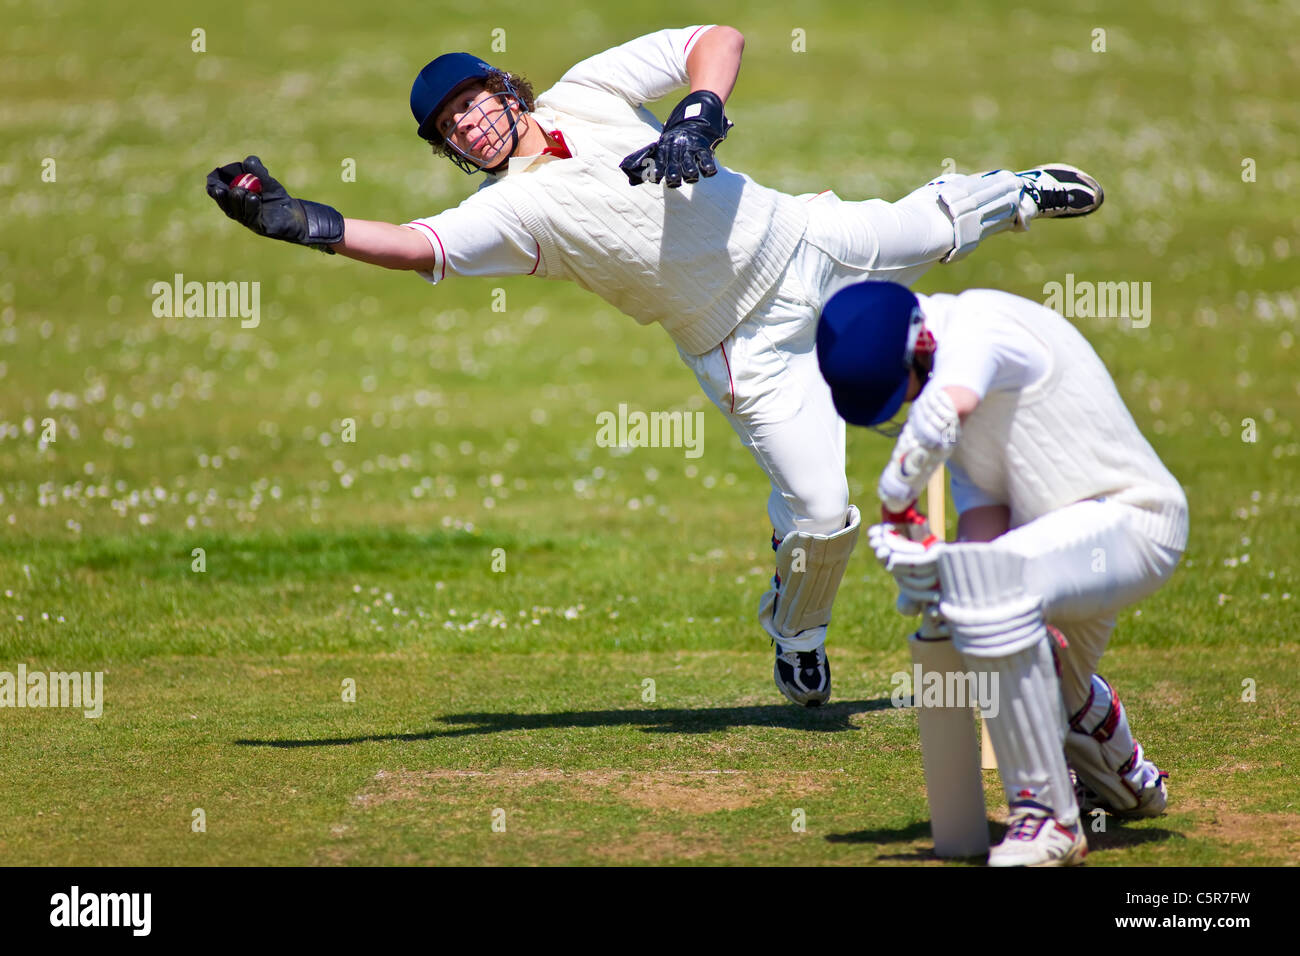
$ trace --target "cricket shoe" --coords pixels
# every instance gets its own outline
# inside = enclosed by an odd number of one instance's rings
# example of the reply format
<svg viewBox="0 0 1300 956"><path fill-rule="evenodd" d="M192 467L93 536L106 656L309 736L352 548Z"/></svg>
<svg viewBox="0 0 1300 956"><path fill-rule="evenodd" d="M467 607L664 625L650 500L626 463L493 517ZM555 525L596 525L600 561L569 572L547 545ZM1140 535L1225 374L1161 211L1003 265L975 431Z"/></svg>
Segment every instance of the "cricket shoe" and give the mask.
<svg viewBox="0 0 1300 956"><path fill-rule="evenodd" d="M1079 806L1081 815L1091 814L1098 809L1120 818L1138 818L1155 817L1164 813L1167 807L1168 795L1166 781L1169 773L1158 770L1153 780L1136 792L1137 803L1135 807L1127 809L1118 809L1083 783L1071 768L1071 773L1074 783L1076 800Z"/></svg>
<svg viewBox="0 0 1300 956"><path fill-rule="evenodd" d="M1022 222L1026 224L1033 218L1062 218L1088 215L1100 207L1104 200L1103 190L1097 181L1078 168L1063 164L1051 164L1016 173L1024 182L1020 204Z"/></svg>
<svg viewBox="0 0 1300 956"><path fill-rule="evenodd" d="M1028 800L1011 803L1007 834L1003 840L989 852L988 863L989 867L1007 867L1020 866L1039 867L1076 865L1087 855L1087 842L1080 819L1068 826L1055 819L1050 809L1041 804Z"/></svg>
<svg viewBox="0 0 1300 956"><path fill-rule="evenodd" d="M775 642L776 651L774 677L777 688L792 702L808 707L815 707L829 700L831 687L830 667L824 646L820 646L811 651L784 650L780 644Z"/></svg>

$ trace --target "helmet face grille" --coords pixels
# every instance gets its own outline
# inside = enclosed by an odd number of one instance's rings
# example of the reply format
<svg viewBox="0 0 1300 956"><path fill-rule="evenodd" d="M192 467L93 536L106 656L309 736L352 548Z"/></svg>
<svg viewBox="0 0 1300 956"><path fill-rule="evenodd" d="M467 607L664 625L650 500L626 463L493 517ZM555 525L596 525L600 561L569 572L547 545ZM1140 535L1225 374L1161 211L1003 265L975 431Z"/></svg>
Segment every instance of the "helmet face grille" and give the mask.
<svg viewBox="0 0 1300 956"><path fill-rule="evenodd" d="M483 135L494 148L489 156L482 160L464 151L453 143L438 135L437 140L428 139L433 145L445 147L452 162L468 174L499 169L512 156L518 145L518 123L519 113L511 108L516 103L521 111L524 105L507 78L503 81L507 90L492 94L476 103L467 114L474 122L481 122L495 106L501 110L487 126Z"/></svg>

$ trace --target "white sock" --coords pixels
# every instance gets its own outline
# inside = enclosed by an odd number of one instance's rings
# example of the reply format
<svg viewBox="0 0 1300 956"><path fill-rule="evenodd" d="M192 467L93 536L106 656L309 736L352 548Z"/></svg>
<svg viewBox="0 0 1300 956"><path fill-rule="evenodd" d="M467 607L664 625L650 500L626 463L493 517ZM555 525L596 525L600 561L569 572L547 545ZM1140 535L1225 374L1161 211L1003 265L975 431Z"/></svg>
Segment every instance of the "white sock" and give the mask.
<svg viewBox="0 0 1300 956"><path fill-rule="evenodd" d="M1038 206L1027 189L1021 193L1018 203L1018 210L1017 223L1018 229L1028 231L1030 223L1039 212Z"/></svg>

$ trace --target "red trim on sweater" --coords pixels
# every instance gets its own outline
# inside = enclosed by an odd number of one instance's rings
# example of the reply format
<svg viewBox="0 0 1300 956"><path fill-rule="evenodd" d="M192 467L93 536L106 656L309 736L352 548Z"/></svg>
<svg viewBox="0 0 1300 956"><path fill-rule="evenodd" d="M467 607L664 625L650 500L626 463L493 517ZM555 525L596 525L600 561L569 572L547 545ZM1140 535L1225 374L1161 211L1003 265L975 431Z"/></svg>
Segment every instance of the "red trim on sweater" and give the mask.
<svg viewBox="0 0 1300 956"><path fill-rule="evenodd" d="M439 236L435 230L430 229L438 243L440 252L442 259L442 267L440 279L445 279L447 259L445 249Z"/></svg>
<svg viewBox="0 0 1300 956"><path fill-rule="evenodd" d="M441 269L442 273L439 280L445 279L446 267L446 258L445 249L437 232L425 223L417 221L403 224L408 227L419 227L427 230L433 237L437 243L441 258Z"/></svg>
<svg viewBox="0 0 1300 956"><path fill-rule="evenodd" d="M727 356L725 350L725 343L720 343L719 347L728 371L729 381L729 389L731 398L730 405L730 410L733 415L735 411L734 381Z"/></svg>

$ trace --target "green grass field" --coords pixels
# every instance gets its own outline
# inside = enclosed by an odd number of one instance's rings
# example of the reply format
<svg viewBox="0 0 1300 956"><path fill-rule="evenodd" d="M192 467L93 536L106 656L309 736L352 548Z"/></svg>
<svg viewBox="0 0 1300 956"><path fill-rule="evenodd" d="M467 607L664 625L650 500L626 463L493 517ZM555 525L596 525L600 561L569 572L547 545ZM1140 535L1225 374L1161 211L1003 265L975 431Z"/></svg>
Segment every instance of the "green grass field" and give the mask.
<svg viewBox="0 0 1300 956"><path fill-rule="evenodd" d="M104 712L0 708L0 861L9 864L933 864L914 712L890 707L891 675L909 665L890 582L860 547L835 606L833 704L804 712L779 697L753 609L771 574L765 479L658 329L644 329L578 288L534 280L424 281L254 237L222 215L202 190L208 169L256 152L291 191L358 217L400 222L457 204L473 184L417 140L406 101L414 71L443 50L474 49L548 87L572 61L651 30L711 19L740 27L748 43L721 161L781 190L895 199L939 173L1067 160L1099 176L1108 198L1097 217L992 240L966 261L929 272L918 291L994 286L1041 301L1048 281L1149 281L1151 324L1079 318L1142 427L1189 495L1193 535L1182 566L1167 588L1122 617L1102 670L1120 688L1147 752L1172 774L1168 815L1090 834L1093 866L1279 864L1300 860L1296 722L1300 707L1300 387L1297 372L1300 151L1300 5L1103 1L1049 12L989 2L875 6L829 0L792 9L732 3L607 7L555 4L436 10L427 4L225 4L221 15L150 1L122 11L83 0L10 3L0 56L0 557L0 671L104 671ZM705 412L704 452L597 447L595 415L618 407ZM261 322L155 316L153 284L185 280L260 282ZM867 512L888 443L868 433L850 435L850 487ZM993 819L1002 795L992 772L985 785Z"/></svg>

